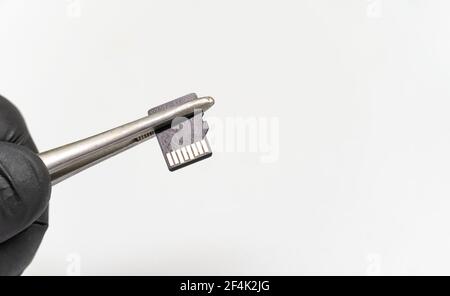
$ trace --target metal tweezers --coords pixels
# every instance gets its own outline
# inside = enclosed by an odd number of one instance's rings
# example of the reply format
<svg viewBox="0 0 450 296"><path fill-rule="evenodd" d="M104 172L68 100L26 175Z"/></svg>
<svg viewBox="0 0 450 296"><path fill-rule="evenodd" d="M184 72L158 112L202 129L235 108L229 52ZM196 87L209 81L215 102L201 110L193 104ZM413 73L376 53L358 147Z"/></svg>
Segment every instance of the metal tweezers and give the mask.
<svg viewBox="0 0 450 296"><path fill-rule="evenodd" d="M177 105L164 110L160 110L145 117L110 130L91 137L38 154L48 169L51 177L52 186L80 172L120 153L138 145L154 137L156 129L168 125L176 118L189 116L200 110L204 112L214 105L214 99L210 97L201 97L194 100Z"/></svg>

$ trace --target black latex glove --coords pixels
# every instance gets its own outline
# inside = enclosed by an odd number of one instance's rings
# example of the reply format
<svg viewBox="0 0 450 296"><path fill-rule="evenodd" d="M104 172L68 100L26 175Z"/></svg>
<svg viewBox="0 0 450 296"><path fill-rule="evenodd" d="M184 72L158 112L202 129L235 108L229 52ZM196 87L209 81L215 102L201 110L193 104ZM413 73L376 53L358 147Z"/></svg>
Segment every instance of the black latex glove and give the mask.
<svg viewBox="0 0 450 296"><path fill-rule="evenodd" d="M0 275L20 275L31 262L36 253L48 226L48 206L51 190L49 174L44 164L37 155L37 149L28 131L20 112L8 101L0 95Z"/></svg>

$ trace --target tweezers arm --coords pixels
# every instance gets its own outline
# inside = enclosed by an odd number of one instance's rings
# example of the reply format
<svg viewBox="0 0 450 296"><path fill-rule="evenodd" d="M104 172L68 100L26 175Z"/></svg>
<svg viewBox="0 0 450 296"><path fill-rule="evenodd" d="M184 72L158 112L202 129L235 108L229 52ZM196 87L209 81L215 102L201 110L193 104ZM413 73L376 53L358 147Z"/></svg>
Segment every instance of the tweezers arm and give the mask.
<svg viewBox="0 0 450 296"><path fill-rule="evenodd" d="M146 117L92 137L69 144L40 154L41 158L48 169L52 180L52 186L92 166L133 147L149 139L153 136L152 122L151 118Z"/></svg>
<svg viewBox="0 0 450 296"><path fill-rule="evenodd" d="M39 155L42 160L48 169L52 180L52 186L92 166L148 140L154 136L154 131L158 128L170 124L175 118L182 117L186 117L198 110L207 110L214 104L214 100L208 97L204 97L172 107L166 110L162 110L145 117L97 135L54 149L44 152Z"/></svg>

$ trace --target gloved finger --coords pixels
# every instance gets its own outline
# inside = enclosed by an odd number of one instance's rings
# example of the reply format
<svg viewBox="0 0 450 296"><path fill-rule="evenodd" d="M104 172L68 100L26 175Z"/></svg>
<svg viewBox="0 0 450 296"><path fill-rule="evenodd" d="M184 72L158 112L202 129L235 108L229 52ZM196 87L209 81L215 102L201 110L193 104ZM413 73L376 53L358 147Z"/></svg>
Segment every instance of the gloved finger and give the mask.
<svg viewBox="0 0 450 296"><path fill-rule="evenodd" d="M0 96L0 141L4 141L28 147L30 149L37 154L37 149L29 133L25 122L21 114L17 108L10 102L4 97Z"/></svg>
<svg viewBox="0 0 450 296"><path fill-rule="evenodd" d="M51 191L50 177L47 169L39 157L29 149L15 144L0 142L0 243L4 242L21 232L38 220L47 208Z"/></svg>
<svg viewBox="0 0 450 296"><path fill-rule="evenodd" d="M0 245L0 276L16 276L21 275L26 268L32 261L36 253L48 227L48 224L35 222L28 228L9 240L1 244ZM48 210L42 216L44 220L48 220Z"/></svg>
<svg viewBox="0 0 450 296"><path fill-rule="evenodd" d="M0 95L0 141L8 142L20 145L27 147L34 152L38 154L38 149L37 149L33 140L28 130L24 119L19 110L9 101L5 98ZM48 218L45 214L44 216L39 218L39 223L48 223Z"/></svg>

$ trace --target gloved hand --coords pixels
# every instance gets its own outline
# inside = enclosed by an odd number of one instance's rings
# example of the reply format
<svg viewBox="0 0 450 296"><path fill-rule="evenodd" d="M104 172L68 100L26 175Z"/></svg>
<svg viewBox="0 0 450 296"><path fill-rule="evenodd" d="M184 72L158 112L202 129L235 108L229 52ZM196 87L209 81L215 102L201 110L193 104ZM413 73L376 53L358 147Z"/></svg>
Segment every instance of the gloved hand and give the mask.
<svg viewBox="0 0 450 296"><path fill-rule="evenodd" d="M0 275L20 275L31 262L35 255L48 226L48 207L51 191L51 183L48 171L43 163L37 155L37 149L18 110L8 101L0 95Z"/></svg>

